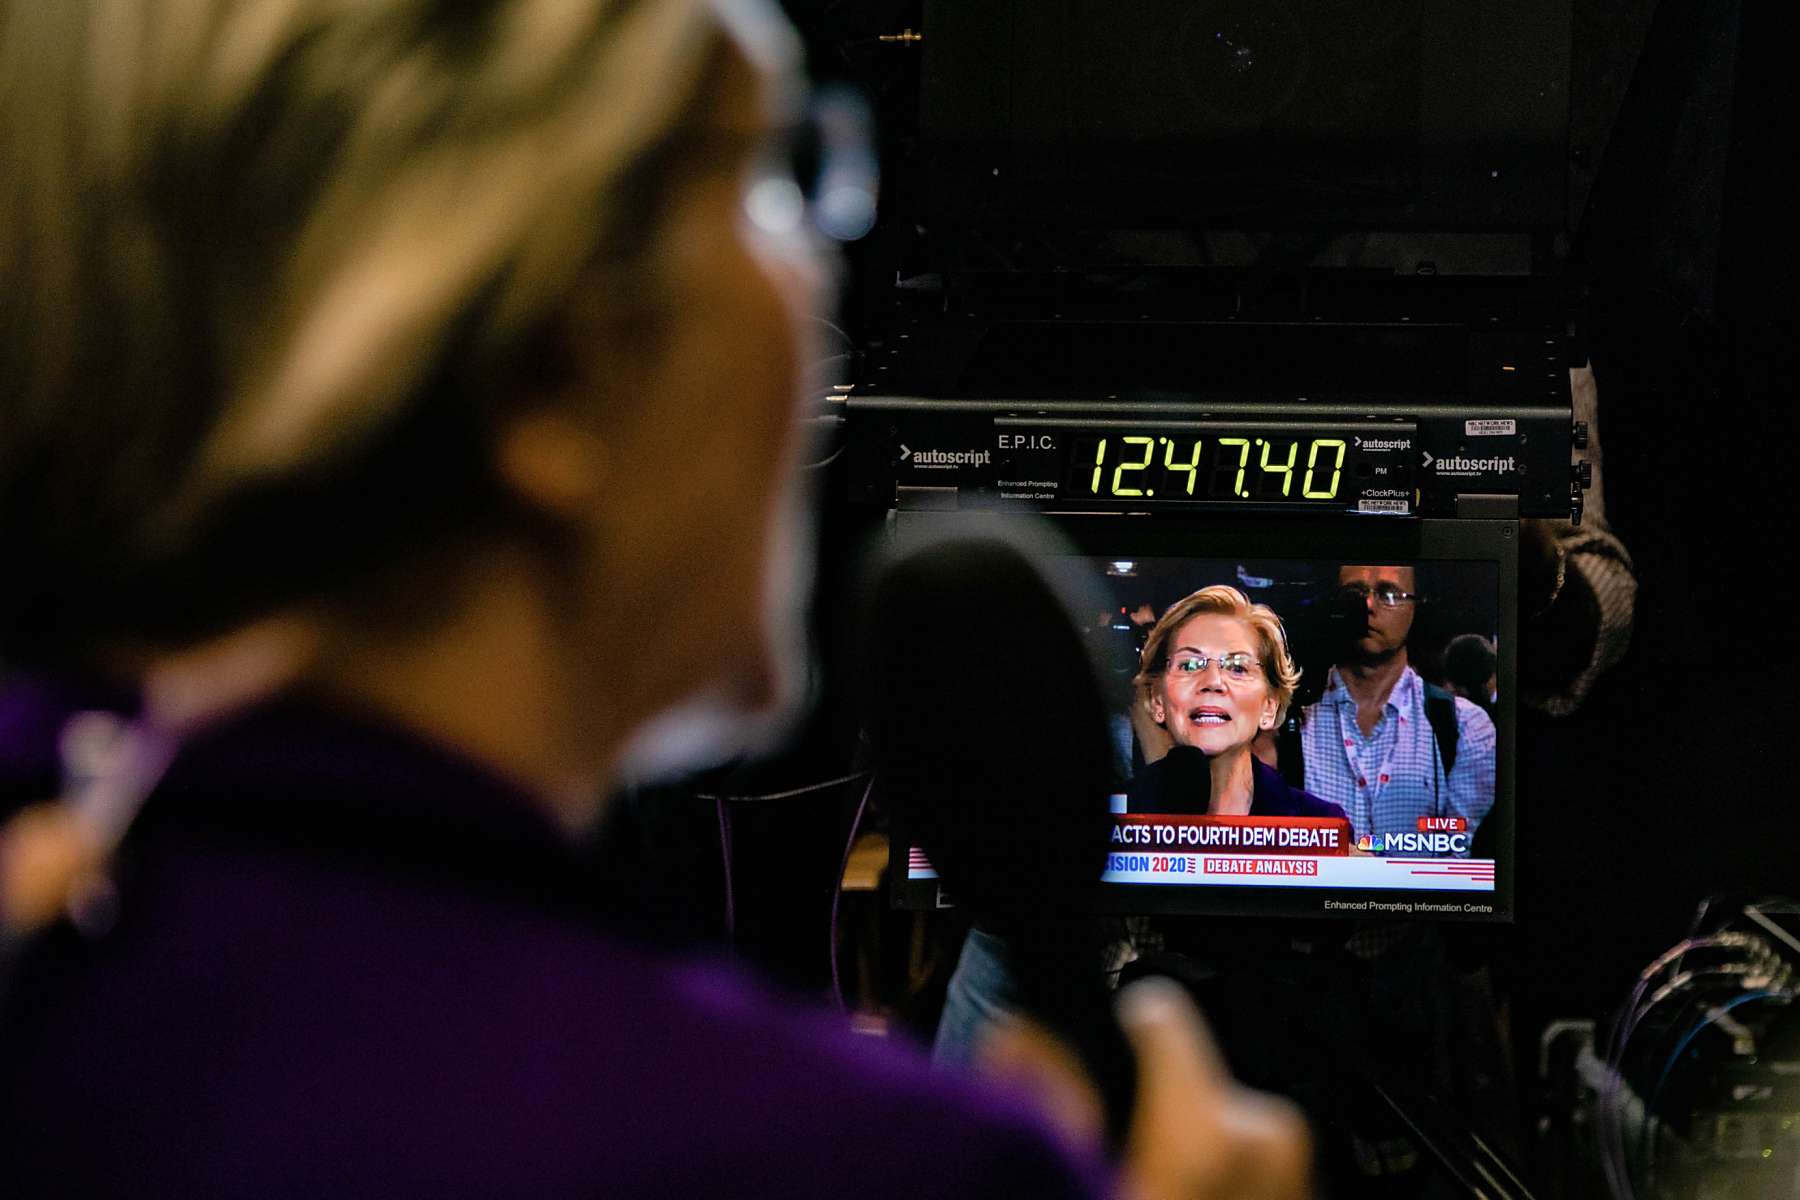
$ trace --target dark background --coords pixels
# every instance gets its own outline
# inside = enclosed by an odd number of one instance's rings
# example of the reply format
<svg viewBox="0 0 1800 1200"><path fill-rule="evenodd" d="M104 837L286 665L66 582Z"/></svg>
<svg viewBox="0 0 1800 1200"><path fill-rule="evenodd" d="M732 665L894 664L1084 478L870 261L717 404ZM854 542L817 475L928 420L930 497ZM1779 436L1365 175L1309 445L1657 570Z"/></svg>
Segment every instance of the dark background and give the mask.
<svg viewBox="0 0 1800 1200"><path fill-rule="evenodd" d="M1795 585L1788 567L1800 482L1794 413L1796 253L1793 208L1796 19L1788 5L1662 0L1574 0L1568 87L1567 239L1547 268L1569 279L1600 385L1609 519L1636 560L1640 589L1631 650L1570 718L1520 715L1520 923L1509 939L1521 1038L1548 1015L1598 1013L1622 999L1639 967L1680 936L1704 895L1799 891L1800 822L1790 815L1790 740L1796 733ZM872 92L883 124L883 206L917 209L918 179L892 169L916 143L917 49L873 40L924 23L921 3L787 3L807 36L815 75L851 79ZM872 269L891 280L906 240L889 226L857 248L848 320L854 337Z"/></svg>
<svg viewBox="0 0 1800 1200"><path fill-rule="evenodd" d="M1567 131L1560 228L1537 239L1528 267L1567 281L1577 343L1590 354L1599 382L1608 518L1635 560L1640 589L1631 648L1571 717L1519 713L1518 923L1508 930L1446 930L1493 964L1510 1012L1515 1054L1528 1079L1539 1032L1553 1017L1603 1016L1623 1000L1640 968L1684 934L1702 899L1800 892L1791 745L1799 731L1794 554L1800 475L1796 421L1794 141L1796 16L1786 4L1689 0L1572 0ZM901 280L929 274L949 235L925 227L919 152L920 48L875 39L925 25L922 2L789 1L819 79L849 79L874 99L884 166L881 224L852 250L840 348L858 348L877 330ZM828 984L832 888L863 787L855 780L777 804L751 800L723 805L733 852L733 941L739 952L807 991ZM819 708L793 751L704 780L702 796L764 795L853 773L863 762L841 654L853 557L867 524L826 493L816 636L824 649ZM649 863L668 909L686 903L717 934L725 895L717 854L722 806L687 789L620 808L622 858ZM1119 250L1046 237L994 247L980 265L1054 266L1059 255ZM1321 242L1268 231L1245 235L1277 269L1297 269ZM1188 265L1182 240L1137 236L1128 249L1139 263ZM686 824L693 855L680 863L644 815L667 828ZM930 995L913 998L928 1029Z"/></svg>

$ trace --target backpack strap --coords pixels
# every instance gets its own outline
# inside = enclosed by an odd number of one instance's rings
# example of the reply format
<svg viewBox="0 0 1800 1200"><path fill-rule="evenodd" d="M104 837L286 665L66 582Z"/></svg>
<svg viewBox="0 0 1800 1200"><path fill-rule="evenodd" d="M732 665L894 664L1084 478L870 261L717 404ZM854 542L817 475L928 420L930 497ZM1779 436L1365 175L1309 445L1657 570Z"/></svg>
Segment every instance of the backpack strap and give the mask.
<svg viewBox="0 0 1800 1200"><path fill-rule="evenodd" d="M1455 765L1460 734L1456 711L1454 694L1435 684L1425 683L1425 712L1432 729L1446 778Z"/></svg>
<svg viewBox="0 0 1800 1200"><path fill-rule="evenodd" d="M1425 683L1425 709L1446 778L1454 767L1460 736L1460 727L1457 719L1454 694L1434 684ZM1298 706L1294 705L1277 733L1279 770L1288 784L1297 789L1303 789L1305 784L1305 764L1301 746L1301 724Z"/></svg>

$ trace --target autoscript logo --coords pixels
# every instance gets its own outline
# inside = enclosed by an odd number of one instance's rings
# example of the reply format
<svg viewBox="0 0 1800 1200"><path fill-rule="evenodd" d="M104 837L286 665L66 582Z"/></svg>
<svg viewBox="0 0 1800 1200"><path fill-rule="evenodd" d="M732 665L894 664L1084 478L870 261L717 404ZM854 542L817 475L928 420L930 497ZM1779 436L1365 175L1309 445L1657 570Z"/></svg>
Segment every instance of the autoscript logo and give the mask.
<svg viewBox="0 0 1800 1200"><path fill-rule="evenodd" d="M1371 451L1381 451L1410 450L1412 442L1408 439L1357 438L1357 444L1360 448Z"/></svg>
<svg viewBox="0 0 1800 1200"><path fill-rule="evenodd" d="M1512 456L1481 458L1458 456L1435 458L1428 452L1423 452L1423 466L1434 467L1438 474L1508 474L1516 472L1516 457Z"/></svg>
<svg viewBox="0 0 1800 1200"><path fill-rule="evenodd" d="M901 460L911 466L920 467L983 466L991 463L991 450L948 451L932 449L912 450L902 445Z"/></svg>

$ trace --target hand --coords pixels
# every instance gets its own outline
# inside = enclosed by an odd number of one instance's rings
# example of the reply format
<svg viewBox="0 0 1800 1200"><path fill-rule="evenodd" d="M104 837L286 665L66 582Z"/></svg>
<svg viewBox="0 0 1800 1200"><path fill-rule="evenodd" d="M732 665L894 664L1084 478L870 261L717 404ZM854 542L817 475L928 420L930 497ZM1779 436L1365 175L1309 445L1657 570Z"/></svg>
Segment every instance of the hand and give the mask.
<svg viewBox="0 0 1800 1200"><path fill-rule="evenodd" d="M59 803L43 803L22 810L0 826L0 932L11 935L27 935L55 921L65 909L80 880L99 866L100 856L69 807Z"/></svg>
<svg viewBox="0 0 1800 1200"><path fill-rule="evenodd" d="M1310 1142L1302 1116L1286 1101L1238 1086L1230 1077L1199 1014L1178 985L1154 978L1131 985L1119 995L1118 1017L1137 1058L1138 1092L1122 1170L1129 1200L1300 1200L1309 1195ZM1077 1141L1099 1141L1103 1125L1101 1103L1072 1051L1032 1022L1016 1018L988 1035L977 1056L983 1070L1035 1095L1052 1121Z"/></svg>
<svg viewBox="0 0 1800 1200"><path fill-rule="evenodd" d="M1121 993L1117 1013L1137 1058L1139 1089L1125 1160L1126 1182L1135 1200L1300 1200L1310 1194L1310 1140L1300 1111L1284 1100L1239 1086L1230 1076L1198 1012L1177 984L1152 978L1132 985Z"/></svg>

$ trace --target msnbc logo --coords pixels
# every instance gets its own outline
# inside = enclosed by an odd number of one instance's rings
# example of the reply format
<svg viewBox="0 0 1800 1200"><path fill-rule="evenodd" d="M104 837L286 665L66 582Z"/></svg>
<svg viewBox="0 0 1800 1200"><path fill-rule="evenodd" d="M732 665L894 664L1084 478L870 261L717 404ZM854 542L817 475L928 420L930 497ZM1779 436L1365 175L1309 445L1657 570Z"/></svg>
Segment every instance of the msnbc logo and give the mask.
<svg viewBox="0 0 1800 1200"><path fill-rule="evenodd" d="M1470 848L1470 837L1467 833L1429 832L1396 832L1387 834L1363 835L1357 839L1357 849L1370 854L1384 854L1466 855Z"/></svg>

